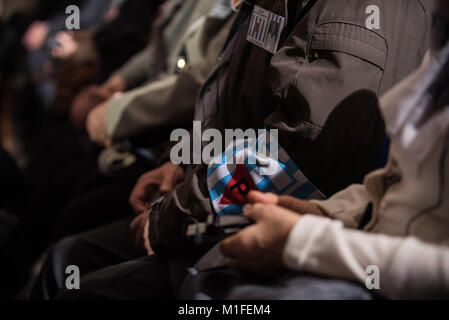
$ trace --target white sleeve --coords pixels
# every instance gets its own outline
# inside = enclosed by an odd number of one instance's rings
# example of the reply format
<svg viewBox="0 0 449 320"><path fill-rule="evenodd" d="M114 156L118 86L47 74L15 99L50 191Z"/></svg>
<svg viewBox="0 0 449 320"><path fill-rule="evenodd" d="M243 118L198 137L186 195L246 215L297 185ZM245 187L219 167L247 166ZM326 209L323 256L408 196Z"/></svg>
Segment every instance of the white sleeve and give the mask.
<svg viewBox="0 0 449 320"><path fill-rule="evenodd" d="M359 282L364 286L372 273L366 274L367 267L372 265L379 267L380 288L378 293L387 298L394 299L410 299L449 298L449 248L444 246L430 245L411 237L401 238L367 233L343 228L342 222L313 216L304 216L295 226L290 234L283 253L284 264L290 269Z"/></svg>

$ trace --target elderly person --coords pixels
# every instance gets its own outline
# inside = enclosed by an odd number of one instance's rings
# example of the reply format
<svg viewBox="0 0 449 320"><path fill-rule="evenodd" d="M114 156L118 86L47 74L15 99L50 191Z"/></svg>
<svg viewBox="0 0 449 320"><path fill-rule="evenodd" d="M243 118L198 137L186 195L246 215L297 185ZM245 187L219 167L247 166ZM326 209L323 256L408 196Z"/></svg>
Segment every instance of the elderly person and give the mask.
<svg viewBox="0 0 449 320"><path fill-rule="evenodd" d="M447 82L449 70L449 4L445 1L440 1L434 15L432 48L417 71L386 94L381 101L381 107L392 142L389 161L386 167L370 174L366 177L363 185L353 185L325 201L308 202L286 197L279 197L269 194L254 193L250 195L252 205L245 207L245 215L255 221L254 225L221 243L222 252L230 259L231 266L255 273L270 273L284 268L299 272L288 281L286 287L290 287L290 298L315 296L304 287L298 284L298 279L307 278L303 273L311 273L326 277L353 281L365 285L370 289L374 287L381 296L394 299L411 298L449 298L449 192L447 183L449 179L449 88ZM248 298L258 294L245 286L233 287L233 298ZM285 287L275 290L268 288L264 291L259 285L258 292L273 291L273 298L282 297Z"/></svg>

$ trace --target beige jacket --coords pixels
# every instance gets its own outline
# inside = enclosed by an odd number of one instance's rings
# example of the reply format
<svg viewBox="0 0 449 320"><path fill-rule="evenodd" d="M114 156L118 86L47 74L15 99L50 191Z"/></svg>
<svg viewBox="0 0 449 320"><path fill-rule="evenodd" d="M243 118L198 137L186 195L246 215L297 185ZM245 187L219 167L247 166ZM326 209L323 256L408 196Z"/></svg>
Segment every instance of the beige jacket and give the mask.
<svg viewBox="0 0 449 320"><path fill-rule="evenodd" d="M157 81L153 81L128 92L108 103L107 118L108 134L115 140L125 139L144 132L150 128L171 125L181 125L193 117L193 110L199 90L216 62L226 40L233 21L233 15L229 2L225 0L188 0L166 28L163 33L163 39L165 43L165 49L168 55L166 72L158 75ZM119 73L128 81L133 78L133 84L139 81L139 74L145 73L157 60L152 59L152 47L133 58ZM179 67L178 62L182 57L186 64Z"/></svg>
<svg viewBox="0 0 449 320"><path fill-rule="evenodd" d="M284 263L291 269L309 272L356 281L364 285L368 277L366 267L374 265L380 269L380 294L389 298L449 298L449 125L449 108L429 121L416 132L407 120L416 112L416 106L441 66L441 62L428 54L420 69L384 96L381 103L389 134L392 141L389 163L386 167L367 176L363 185L353 185L326 201L316 202L333 220L305 215L291 231L284 253ZM373 206L372 216L363 227L363 231L358 230L370 202Z"/></svg>

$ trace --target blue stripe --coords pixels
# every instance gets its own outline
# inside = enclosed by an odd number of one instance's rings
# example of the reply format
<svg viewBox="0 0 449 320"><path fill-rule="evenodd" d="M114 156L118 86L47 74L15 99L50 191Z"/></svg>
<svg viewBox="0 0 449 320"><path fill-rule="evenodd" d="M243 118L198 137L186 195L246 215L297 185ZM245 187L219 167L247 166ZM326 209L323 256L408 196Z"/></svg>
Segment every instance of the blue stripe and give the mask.
<svg viewBox="0 0 449 320"><path fill-rule="evenodd" d="M222 196L224 193L226 189L227 184L231 181L232 177L230 174L225 177L224 177L214 185L210 191L211 195L211 200L213 201Z"/></svg>
<svg viewBox="0 0 449 320"><path fill-rule="evenodd" d="M244 205L230 205L228 206L227 206L217 214L220 216L227 215L241 215L243 210Z"/></svg>
<svg viewBox="0 0 449 320"><path fill-rule="evenodd" d="M259 189L261 191L266 193L267 192L273 192L277 193L276 190L275 186L273 184L270 179L265 178L257 184L257 186Z"/></svg>
<svg viewBox="0 0 449 320"><path fill-rule="evenodd" d="M296 172L300 171L296 164L295 163L290 157L289 159L285 164L283 167L284 171L290 176L293 177L293 176Z"/></svg>

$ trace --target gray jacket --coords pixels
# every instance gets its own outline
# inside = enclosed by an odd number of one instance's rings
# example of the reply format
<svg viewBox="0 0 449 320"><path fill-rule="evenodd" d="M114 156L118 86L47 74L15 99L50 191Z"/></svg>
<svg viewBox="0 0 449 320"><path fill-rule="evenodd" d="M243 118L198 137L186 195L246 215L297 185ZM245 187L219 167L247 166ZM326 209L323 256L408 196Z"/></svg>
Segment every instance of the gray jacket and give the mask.
<svg viewBox="0 0 449 320"><path fill-rule="evenodd" d="M205 126L220 129L251 128L260 129L266 126L280 129L280 143L303 172L319 189L329 196L353 183L361 182L366 174L380 165L380 152L385 136L384 124L377 103L377 97L413 71L419 64L429 45L430 24L433 1L405 0L394 1L384 0L367 1L361 0L269 1L247 1L241 10L233 36L220 62L204 85L196 107L196 117L204 122ZM186 225L192 216L201 222L214 212L211 207L206 180L207 165L188 166L186 180L160 202L150 217L150 238L154 251L164 254L179 254L193 248L184 236ZM247 3L253 3L288 18L277 53L273 55L246 40L253 7ZM366 25L366 7L376 5L381 11L380 30L369 30Z"/></svg>

